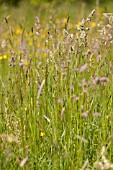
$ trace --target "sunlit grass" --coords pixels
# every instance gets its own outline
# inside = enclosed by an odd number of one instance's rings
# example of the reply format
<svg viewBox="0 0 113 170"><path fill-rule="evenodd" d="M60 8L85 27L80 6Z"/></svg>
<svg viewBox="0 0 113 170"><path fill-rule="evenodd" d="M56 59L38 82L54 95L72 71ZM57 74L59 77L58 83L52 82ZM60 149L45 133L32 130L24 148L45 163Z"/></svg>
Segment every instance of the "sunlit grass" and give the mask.
<svg viewBox="0 0 113 170"><path fill-rule="evenodd" d="M29 27L24 21L19 24L15 24L9 17L5 18L5 22L1 26L1 35L0 39L1 43L0 52L0 117L0 137L1 157L0 168L3 169L54 169L58 170L89 169L98 169L113 168L113 147L112 143L113 136L112 134L113 130L112 126L113 120L113 80L112 37L112 30L113 18L109 17L109 27L102 19L102 23L98 23L93 19L96 11L92 11L88 17L73 22L69 15L56 20L51 17L47 20L42 21L37 17L35 17L35 24Z"/></svg>

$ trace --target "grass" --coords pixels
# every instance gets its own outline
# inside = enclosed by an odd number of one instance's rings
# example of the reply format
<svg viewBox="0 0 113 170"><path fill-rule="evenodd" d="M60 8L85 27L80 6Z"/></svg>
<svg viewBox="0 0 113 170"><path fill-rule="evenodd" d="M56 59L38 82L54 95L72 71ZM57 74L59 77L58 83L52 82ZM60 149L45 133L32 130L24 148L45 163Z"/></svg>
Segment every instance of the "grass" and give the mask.
<svg viewBox="0 0 113 170"><path fill-rule="evenodd" d="M0 153L1 157L0 162L0 170L9 169L39 169L70 170L79 169L83 170L104 169L113 169L113 129L112 125L113 121L113 62L112 53L113 55L112 34L112 27L113 21L112 17L108 17L109 26L104 19L100 24L95 22L95 14L93 10L89 16L75 25L71 20L70 17L57 19L51 18L46 21L44 19L43 25L37 16L35 19L35 26L28 26L24 20L19 24L6 17L4 22L1 27L0 67L0 127Z"/></svg>

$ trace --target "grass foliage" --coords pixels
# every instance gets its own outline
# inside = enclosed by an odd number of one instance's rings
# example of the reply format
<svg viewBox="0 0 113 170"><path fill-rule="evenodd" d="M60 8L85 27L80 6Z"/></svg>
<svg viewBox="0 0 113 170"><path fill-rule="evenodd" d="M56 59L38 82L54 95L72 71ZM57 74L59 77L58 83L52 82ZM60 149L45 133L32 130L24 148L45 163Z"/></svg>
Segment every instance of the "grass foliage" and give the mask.
<svg viewBox="0 0 113 170"><path fill-rule="evenodd" d="M37 16L35 18L33 27L27 28L23 20L20 24L16 25L14 22L10 22L9 16L5 18L5 22L1 24L0 32L1 36L0 39L1 43L0 52L0 124L0 153L1 157L0 162L0 170L11 169L23 169L36 170L40 169L69 170L75 170L112 169L113 155L113 125L112 127L113 119L113 56L112 58L113 50L113 19L112 14L104 14L105 19L100 22L94 22L93 19L95 12L93 9L89 16L75 24L71 22L70 15L65 18L54 21L52 17L43 23Z"/></svg>

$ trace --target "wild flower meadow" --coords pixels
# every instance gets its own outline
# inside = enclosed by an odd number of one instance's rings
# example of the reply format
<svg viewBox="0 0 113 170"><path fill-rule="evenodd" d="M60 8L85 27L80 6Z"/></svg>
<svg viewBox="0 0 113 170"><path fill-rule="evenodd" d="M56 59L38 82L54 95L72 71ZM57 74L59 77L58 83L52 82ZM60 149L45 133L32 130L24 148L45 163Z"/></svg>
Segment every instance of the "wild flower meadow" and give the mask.
<svg viewBox="0 0 113 170"><path fill-rule="evenodd" d="M24 21L16 25L14 22L10 22L10 16L5 17L3 24L0 22L0 76L0 157L0 170L18 169L41 170L49 169L47 170L92 170L96 169L103 170L113 169L113 82L113 14L104 13L103 18L99 21L95 21L95 10L92 10L90 14L86 17L74 24L71 19L70 15L64 18L53 20L51 16L43 25L39 17L35 15L34 24L27 28ZM106 17L107 22L104 21Z"/></svg>

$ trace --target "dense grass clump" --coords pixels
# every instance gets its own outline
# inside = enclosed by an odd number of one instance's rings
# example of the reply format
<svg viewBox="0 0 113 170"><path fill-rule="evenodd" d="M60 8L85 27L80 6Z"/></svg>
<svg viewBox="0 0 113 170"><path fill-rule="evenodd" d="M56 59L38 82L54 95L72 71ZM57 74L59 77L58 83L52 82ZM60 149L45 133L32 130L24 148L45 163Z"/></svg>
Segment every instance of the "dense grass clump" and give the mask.
<svg viewBox="0 0 113 170"><path fill-rule="evenodd" d="M98 169L102 170L109 169L113 169L113 125L112 127L113 119L113 59L112 54L113 44L113 18L112 14L103 14L108 19L101 22L93 22L93 16L96 14L94 9L85 20L84 19L76 24L71 23L70 16L61 20L53 20L52 17L43 25L39 18L35 16L34 26L27 28L24 21L17 25L9 22L9 17L5 17L5 23L0 27L1 35L0 39L1 43L0 52L0 118L0 138L1 150L0 169L38 169L71 170Z"/></svg>

